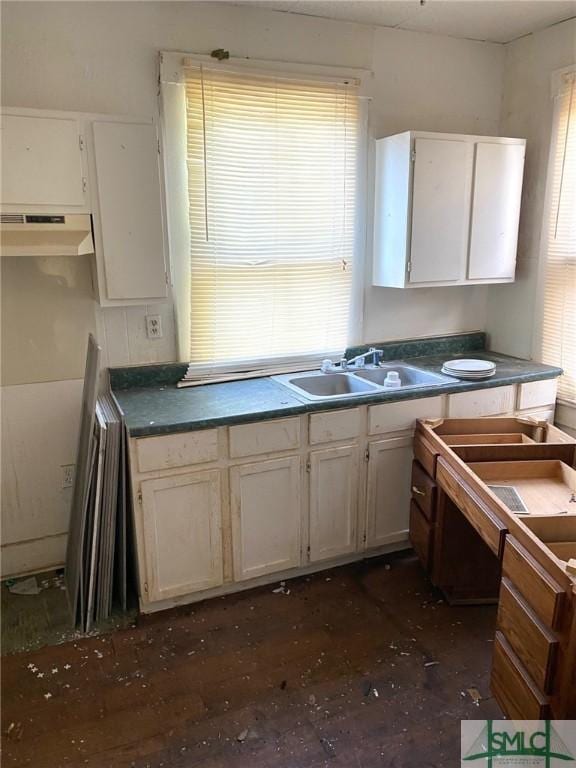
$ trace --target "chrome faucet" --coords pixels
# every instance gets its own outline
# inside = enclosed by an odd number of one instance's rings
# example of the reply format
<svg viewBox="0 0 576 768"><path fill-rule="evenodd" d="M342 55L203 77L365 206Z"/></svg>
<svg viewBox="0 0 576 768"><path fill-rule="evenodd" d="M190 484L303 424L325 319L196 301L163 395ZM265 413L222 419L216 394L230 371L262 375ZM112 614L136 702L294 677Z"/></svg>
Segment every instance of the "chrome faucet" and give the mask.
<svg viewBox="0 0 576 768"><path fill-rule="evenodd" d="M376 367L379 363L383 356L383 350L370 347L367 352L360 354L349 360L343 358L336 363L328 359L323 361L321 367L322 372L326 373L331 372L342 372L351 368L363 368L366 363L368 357L372 357L372 365Z"/></svg>
<svg viewBox="0 0 576 768"><path fill-rule="evenodd" d="M378 366L383 356L383 350L372 347L370 347L368 351L358 355L351 359L346 361L346 368L353 366L362 367L366 364L367 358L372 357L372 362L370 363L374 366ZM360 361L364 361L361 364Z"/></svg>

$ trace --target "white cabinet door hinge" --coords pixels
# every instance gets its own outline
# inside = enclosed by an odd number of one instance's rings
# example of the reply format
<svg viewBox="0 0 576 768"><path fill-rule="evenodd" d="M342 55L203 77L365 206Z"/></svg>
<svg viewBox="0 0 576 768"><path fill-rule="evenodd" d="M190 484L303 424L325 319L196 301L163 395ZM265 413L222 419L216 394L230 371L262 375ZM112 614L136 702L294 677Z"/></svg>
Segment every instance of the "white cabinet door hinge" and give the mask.
<svg viewBox="0 0 576 768"><path fill-rule="evenodd" d="M141 505L142 505L142 492L140 491L138 491L137 496L138 504Z"/></svg>
<svg viewBox="0 0 576 768"><path fill-rule="evenodd" d="M417 150L413 149L410 154L410 160L413 164L415 162L416 156L416 151Z"/></svg>
<svg viewBox="0 0 576 768"><path fill-rule="evenodd" d="M306 472L310 473L311 471L311 464L310 460L307 460L306 463Z"/></svg>
<svg viewBox="0 0 576 768"><path fill-rule="evenodd" d="M84 150L85 146L84 137L81 135L79 135L79 148L82 152Z"/></svg>
<svg viewBox="0 0 576 768"><path fill-rule="evenodd" d="M84 194L87 190L87 181L86 177L82 177L82 187Z"/></svg>
<svg viewBox="0 0 576 768"><path fill-rule="evenodd" d="M370 457L370 451L368 446L365 451L365 453L364 457L366 462L368 462Z"/></svg>
<svg viewBox="0 0 576 768"><path fill-rule="evenodd" d="M412 265L411 261L408 261L407 264L407 274L410 275L412 269Z"/></svg>

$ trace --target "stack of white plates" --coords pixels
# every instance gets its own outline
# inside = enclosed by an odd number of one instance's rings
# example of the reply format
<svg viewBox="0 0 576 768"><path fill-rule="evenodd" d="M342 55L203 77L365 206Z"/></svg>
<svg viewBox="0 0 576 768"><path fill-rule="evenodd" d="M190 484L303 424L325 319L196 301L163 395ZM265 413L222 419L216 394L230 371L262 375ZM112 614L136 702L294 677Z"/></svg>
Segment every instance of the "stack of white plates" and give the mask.
<svg viewBox="0 0 576 768"><path fill-rule="evenodd" d="M488 378L494 376L496 367L495 364L489 361L474 359L457 359L444 362L442 369L442 373L464 380L475 380Z"/></svg>

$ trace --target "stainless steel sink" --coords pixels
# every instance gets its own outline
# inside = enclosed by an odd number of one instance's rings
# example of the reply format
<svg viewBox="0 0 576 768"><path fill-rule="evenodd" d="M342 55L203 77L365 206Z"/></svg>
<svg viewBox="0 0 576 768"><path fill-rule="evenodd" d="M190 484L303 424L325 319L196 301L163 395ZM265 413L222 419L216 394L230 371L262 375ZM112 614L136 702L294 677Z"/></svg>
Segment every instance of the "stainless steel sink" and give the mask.
<svg viewBox="0 0 576 768"><path fill-rule="evenodd" d="M274 380L312 400L319 400L362 395L377 392L380 388L376 385L347 373L304 373L302 374L287 374L273 377Z"/></svg>
<svg viewBox="0 0 576 768"><path fill-rule="evenodd" d="M367 369L362 371L358 371L353 374L355 376L371 382L382 387L389 371L394 371L398 372L401 383L401 389L420 387L435 386L451 382L451 379L442 375L429 372L412 366L401 364L386 364L376 369Z"/></svg>
<svg viewBox="0 0 576 768"><path fill-rule="evenodd" d="M382 392L390 392L453 383L452 379L442 375L425 371L412 366L401 364L386 364L377 368L359 370L340 373L336 372L332 373L310 372L278 375L271 378L309 400L326 400L344 397L354 397ZM401 381L401 386L395 390L384 388L383 384L389 371L397 371Z"/></svg>

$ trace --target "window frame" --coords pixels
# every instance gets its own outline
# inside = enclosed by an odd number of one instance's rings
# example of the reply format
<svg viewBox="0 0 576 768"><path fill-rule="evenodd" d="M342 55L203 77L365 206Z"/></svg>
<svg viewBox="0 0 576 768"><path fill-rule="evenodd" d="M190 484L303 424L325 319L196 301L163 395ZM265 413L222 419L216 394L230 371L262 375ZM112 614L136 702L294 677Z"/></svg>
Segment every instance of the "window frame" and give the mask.
<svg viewBox="0 0 576 768"><path fill-rule="evenodd" d="M363 69L236 58L232 57L221 62L210 56L179 51L175 52L161 52L159 58L159 86L161 139L167 206L167 228L176 326L178 357L181 362L189 363L189 343L191 332L189 309L190 254L186 162L185 108L185 64L204 64L235 72L245 71L267 75L275 73L327 81L354 79L359 83L358 170L355 227L354 265L352 273L351 301L347 345L351 346L362 342L364 306L367 275L368 223L366 213L369 201L369 89L372 73ZM317 366L319 355L302 355L299 360L287 365L292 370L302 370ZM217 372L223 374L255 368L254 360L249 363L217 366ZM274 361L262 360L262 367L276 367ZM208 374L210 370L198 369L198 377Z"/></svg>

